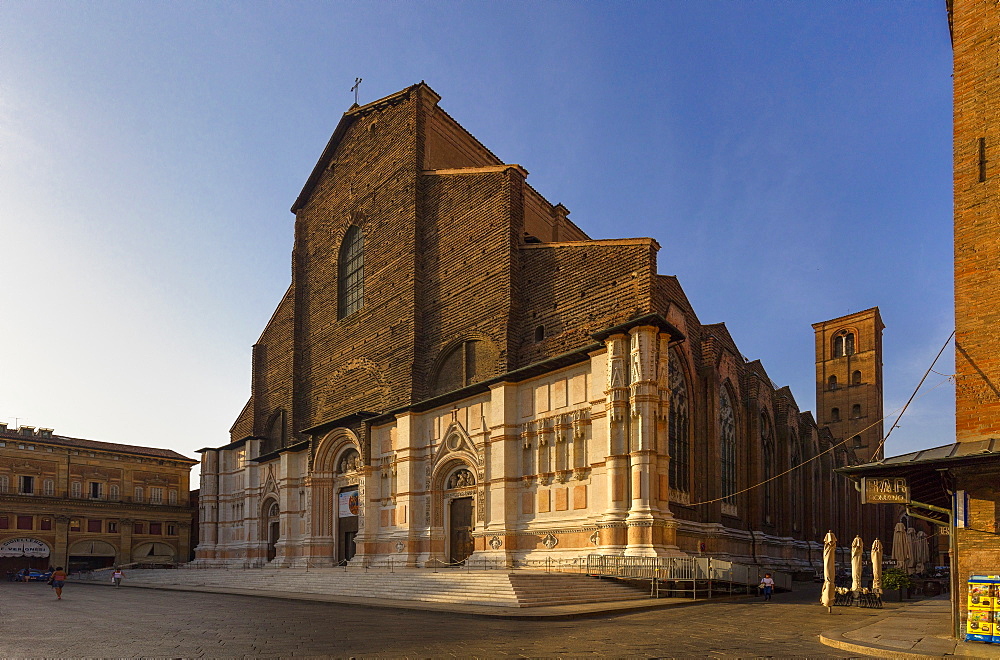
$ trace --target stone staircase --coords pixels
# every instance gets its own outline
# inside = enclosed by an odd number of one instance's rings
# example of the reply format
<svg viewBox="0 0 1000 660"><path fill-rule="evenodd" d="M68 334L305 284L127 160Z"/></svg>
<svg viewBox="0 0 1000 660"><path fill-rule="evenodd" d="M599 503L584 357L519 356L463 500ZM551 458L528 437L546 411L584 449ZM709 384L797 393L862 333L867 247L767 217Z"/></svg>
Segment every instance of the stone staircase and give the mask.
<svg viewBox="0 0 1000 660"><path fill-rule="evenodd" d="M283 569L264 568L256 569L127 569L124 584L138 586L191 587L245 590L328 595L343 599L384 599L517 608L648 599L648 585L632 585L617 580L593 578L586 575L525 570L512 572L500 570L485 571L408 569L362 571L357 569L346 571L341 568Z"/></svg>

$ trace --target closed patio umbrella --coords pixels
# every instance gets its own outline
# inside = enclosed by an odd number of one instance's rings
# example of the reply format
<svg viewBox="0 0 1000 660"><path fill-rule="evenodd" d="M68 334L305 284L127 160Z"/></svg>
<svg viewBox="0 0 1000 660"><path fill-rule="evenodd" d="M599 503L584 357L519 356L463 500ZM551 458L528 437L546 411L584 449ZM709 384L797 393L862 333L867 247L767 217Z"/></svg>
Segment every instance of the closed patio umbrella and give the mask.
<svg viewBox="0 0 1000 660"><path fill-rule="evenodd" d="M879 540L876 538L872 545L871 552L871 557L873 573L872 591L878 594L882 594L882 586L881 581L882 567L883 549Z"/></svg>
<svg viewBox="0 0 1000 660"><path fill-rule="evenodd" d="M909 559L909 546L905 526L901 521L895 525L893 535L891 556L896 561L896 567L901 569L906 570Z"/></svg>
<svg viewBox="0 0 1000 660"><path fill-rule="evenodd" d="M916 567L918 560L916 555L917 551L917 542L916 531L912 526L907 529L908 558L907 563L907 569L908 573L912 573L916 571Z"/></svg>
<svg viewBox="0 0 1000 660"><path fill-rule="evenodd" d="M928 537L924 531L919 531L916 536L918 571L920 573L924 573L926 569L926 565L929 561L929 548Z"/></svg>
<svg viewBox="0 0 1000 660"><path fill-rule="evenodd" d="M823 556L824 581L821 594L821 603L828 608L828 612L832 613L832 607L835 597L835 584L834 582L836 573L835 556L837 545L837 538L830 530L824 539Z"/></svg>
<svg viewBox="0 0 1000 660"><path fill-rule="evenodd" d="M852 542L851 551L852 591L857 592L861 591L862 556L863 558L863 542L859 534Z"/></svg>

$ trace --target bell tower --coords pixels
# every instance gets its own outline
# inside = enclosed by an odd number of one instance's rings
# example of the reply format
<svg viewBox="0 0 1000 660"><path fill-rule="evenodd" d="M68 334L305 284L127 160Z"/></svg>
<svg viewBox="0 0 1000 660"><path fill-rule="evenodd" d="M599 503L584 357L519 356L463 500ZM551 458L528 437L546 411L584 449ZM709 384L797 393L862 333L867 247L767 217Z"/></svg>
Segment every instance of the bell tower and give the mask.
<svg viewBox="0 0 1000 660"><path fill-rule="evenodd" d="M874 308L814 324L816 367L816 424L829 427L836 442L845 441L862 464L876 460L884 455L879 446L883 437L883 417L882 333L884 327L878 308Z"/></svg>

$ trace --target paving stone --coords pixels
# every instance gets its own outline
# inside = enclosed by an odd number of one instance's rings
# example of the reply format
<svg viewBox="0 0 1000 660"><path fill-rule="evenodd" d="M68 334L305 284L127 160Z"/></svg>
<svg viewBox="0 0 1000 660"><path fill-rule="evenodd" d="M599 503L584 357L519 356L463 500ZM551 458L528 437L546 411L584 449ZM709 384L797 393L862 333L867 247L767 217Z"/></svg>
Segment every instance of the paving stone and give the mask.
<svg viewBox="0 0 1000 660"><path fill-rule="evenodd" d="M770 603L742 600L558 621L493 619L433 611L378 609L334 603L287 600L224 594L122 588L117 590L95 585L75 584L67 588L62 602L57 602L44 584L0 583L0 657L110 657L356 657L432 658L443 657L677 657L851 657L848 653L820 644L817 634L836 626L864 625L875 611L861 610L828 615L811 593L783 594Z"/></svg>

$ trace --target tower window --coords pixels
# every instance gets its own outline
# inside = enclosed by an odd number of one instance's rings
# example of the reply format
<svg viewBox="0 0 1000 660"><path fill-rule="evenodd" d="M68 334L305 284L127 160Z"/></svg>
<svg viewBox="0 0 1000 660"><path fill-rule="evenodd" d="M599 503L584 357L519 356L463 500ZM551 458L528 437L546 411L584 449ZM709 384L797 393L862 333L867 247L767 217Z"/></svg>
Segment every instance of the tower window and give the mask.
<svg viewBox="0 0 1000 660"><path fill-rule="evenodd" d="M860 370L857 370L852 373L851 384L856 386L862 384L862 375Z"/></svg>
<svg viewBox="0 0 1000 660"><path fill-rule="evenodd" d="M851 414L853 418L861 418L861 404L853 404Z"/></svg>
<svg viewBox="0 0 1000 660"><path fill-rule="evenodd" d="M986 167L987 163L986 154L986 141L985 137L980 137L978 140L978 178L979 182L986 182Z"/></svg>
<svg viewBox="0 0 1000 660"><path fill-rule="evenodd" d="M855 435L852 439L853 447L855 448L859 448L863 447L861 435Z"/></svg>
<svg viewBox="0 0 1000 660"><path fill-rule="evenodd" d="M831 375L828 379L828 389L833 390L838 389L838 380L835 375Z"/></svg>
<svg viewBox="0 0 1000 660"><path fill-rule="evenodd" d="M545 329L543 325L540 325L536 327L534 335L535 342L541 342L545 337Z"/></svg>
<svg viewBox="0 0 1000 660"><path fill-rule="evenodd" d="M839 408L832 408L831 413L831 422L840 422L841 420L840 412Z"/></svg>
<svg viewBox="0 0 1000 660"><path fill-rule="evenodd" d="M855 338L853 333L846 331L841 331L833 338L833 357L836 358L855 354Z"/></svg>
<svg viewBox="0 0 1000 660"><path fill-rule="evenodd" d="M344 238L339 252L338 269L338 318L343 319L363 307L363 281L364 277L363 258L363 246L364 240L362 231L357 226L350 226Z"/></svg>

